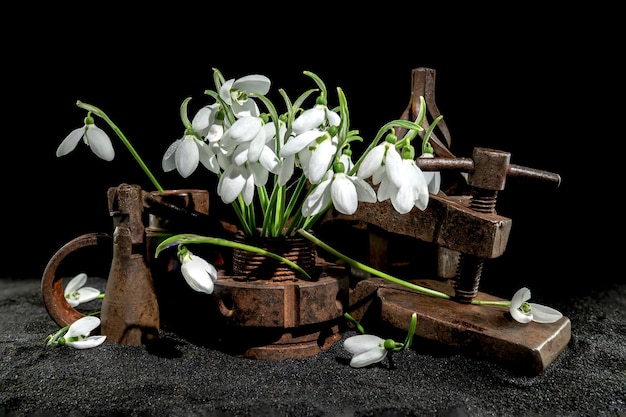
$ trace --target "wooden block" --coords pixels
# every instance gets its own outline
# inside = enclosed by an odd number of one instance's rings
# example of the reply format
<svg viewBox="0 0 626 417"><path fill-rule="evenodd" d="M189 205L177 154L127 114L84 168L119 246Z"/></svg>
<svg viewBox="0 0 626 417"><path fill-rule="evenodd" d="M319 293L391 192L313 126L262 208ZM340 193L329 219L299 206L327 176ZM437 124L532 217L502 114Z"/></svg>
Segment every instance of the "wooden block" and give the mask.
<svg viewBox="0 0 626 417"><path fill-rule="evenodd" d="M377 293L380 300L380 319L398 329L407 331L410 324L412 312L416 312L418 317L414 343L420 343L419 338L442 344L456 351L476 358L495 361L526 375L537 375L547 368L567 346L571 337L571 324L569 319L565 316L555 323L543 324L533 322L526 324L519 323L510 316L507 307L472 305L425 295L384 280L374 279L379 285ZM449 283L433 280L415 280L414 283L452 295L454 291ZM503 300L480 291L475 299L480 300Z"/></svg>

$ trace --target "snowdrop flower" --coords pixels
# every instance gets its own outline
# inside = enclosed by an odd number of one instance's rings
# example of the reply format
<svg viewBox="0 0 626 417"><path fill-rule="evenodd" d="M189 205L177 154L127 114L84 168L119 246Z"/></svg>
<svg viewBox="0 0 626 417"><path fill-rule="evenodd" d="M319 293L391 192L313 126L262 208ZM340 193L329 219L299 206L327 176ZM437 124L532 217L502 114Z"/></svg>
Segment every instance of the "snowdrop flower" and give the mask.
<svg viewBox="0 0 626 417"><path fill-rule="evenodd" d="M341 119L337 113L327 108L326 99L318 98L318 103L312 108L305 111L295 119L292 125L292 129L296 135L310 130L317 129L325 125L334 126L339 126Z"/></svg>
<svg viewBox="0 0 626 417"><path fill-rule="evenodd" d="M375 335L361 334L347 338L344 342L344 348L353 354L350 364L350 366L357 368L365 367L381 361L387 356L388 352L399 352L407 349L411 347L417 323L417 313L412 313L411 320L404 343L397 342L392 339L383 339ZM344 317L353 323L361 333L365 332L363 327L348 313L344 313Z"/></svg>
<svg viewBox="0 0 626 417"><path fill-rule="evenodd" d="M100 291L98 289L90 287L84 287L87 280L87 274L83 273L80 273L70 280L64 291L65 297L70 306L75 307L82 303L86 303L95 299L100 295Z"/></svg>
<svg viewBox="0 0 626 417"><path fill-rule="evenodd" d="M404 180L401 174L401 168L402 158L400 154L395 148L396 138L394 134L388 134L384 142L372 148L364 158L358 169L357 174L360 178L366 179L372 176L374 185L381 183L385 177L389 178L396 187L400 187Z"/></svg>
<svg viewBox="0 0 626 417"><path fill-rule="evenodd" d="M196 113L191 122L191 126L199 135L203 137L207 135L213 126L221 126L223 132L223 123L219 123L218 122L220 118L218 115L220 114L221 110L219 103L212 103L214 104L207 105L203 107ZM223 113L222 115L222 122L223 122Z"/></svg>
<svg viewBox="0 0 626 417"><path fill-rule="evenodd" d="M241 195L246 205L251 205L254 195L255 177L249 165L244 165L240 166L236 164L232 163L226 167L219 179L217 187L217 193L225 204L229 204L235 201Z"/></svg>
<svg viewBox="0 0 626 417"><path fill-rule="evenodd" d="M86 349L98 346L104 342L106 338L104 335L90 336L91 331L98 327L100 324L100 319L94 316L84 316L70 325L66 333L62 336L55 340L51 340L48 344L54 344L71 346L76 349Z"/></svg>
<svg viewBox="0 0 626 417"><path fill-rule="evenodd" d="M195 171L200 162L208 169L212 172L219 173L219 167L217 159L212 147L208 146L208 144L197 138L196 135L188 131L184 136L171 144L164 155L162 161L162 169L166 172L176 169L182 177L187 178Z"/></svg>
<svg viewBox="0 0 626 417"><path fill-rule="evenodd" d="M350 362L350 366L357 368L365 367L383 360L387 355L388 351L385 346L386 340L374 335L366 334L360 334L347 338L344 342L344 348L353 355Z"/></svg>
<svg viewBox="0 0 626 417"><path fill-rule="evenodd" d="M227 130L222 138L223 145L227 148L234 147L233 157L233 161L239 165L241 165L246 162L257 162L266 146L267 139L266 132L262 118L251 116L244 116L233 123L233 125Z"/></svg>
<svg viewBox="0 0 626 417"><path fill-rule="evenodd" d="M337 128L333 127L326 131L321 131L317 129L312 129L290 138L280 150L280 158L286 158L297 153L305 176L312 184L317 184L324 176L337 152Z"/></svg>
<svg viewBox="0 0 626 417"><path fill-rule="evenodd" d="M181 263L181 271L184 278L190 287L194 290L199 292L203 292L208 294L212 294L214 287L214 283L217 279L217 271L214 266L202 258L195 255L184 246L179 249L178 256Z"/></svg>
<svg viewBox="0 0 626 417"><path fill-rule="evenodd" d="M315 215L321 212L332 201L336 210L343 214L350 215L354 214L357 210L359 201L368 202L372 203L376 202L376 194L369 184L364 180L352 175L348 175L344 173L345 168L342 163L335 163L332 171L328 171L323 181L319 183L311 193L307 197L302 205L302 215L306 217Z"/></svg>
<svg viewBox="0 0 626 417"><path fill-rule="evenodd" d="M261 75L250 75L237 79L231 79L225 82L220 88L219 95L222 100L232 108L235 117L239 118L245 116L259 116L260 112L255 101L250 99L251 93L264 95L268 93L271 83L268 77Z"/></svg>
<svg viewBox="0 0 626 417"><path fill-rule="evenodd" d="M439 192L441 183L441 175L439 171L423 171L423 175L428 185L428 189L429 193L433 194L437 194ZM423 153L419 158L434 158L434 155L431 153Z"/></svg>
<svg viewBox="0 0 626 417"><path fill-rule="evenodd" d="M521 323L528 323L532 321L539 323L553 323L559 320L563 316L560 312L550 307L539 304L526 302L532 297L529 288L523 287L515 293L511 301L510 310L509 310L512 317L517 321Z"/></svg>
<svg viewBox="0 0 626 417"><path fill-rule="evenodd" d="M101 129L94 124L94 118L89 115L84 119L85 125L70 132L57 148L56 153L57 157L63 156L74 150L78 143L82 138L85 144L89 146L92 151L100 158L106 161L110 161L114 159L115 153L109 136Z"/></svg>
<svg viewBox="0 0 626 417"><path fill-rule="evenodd" d="M428 185L420 168L417 166L413 157L412 147L408 145L409 151L403 151L403 156L401 161L399 174L403 180L400 186L396 185L392 177L385 177L381 182L378 191L378 200L383 201L390 199L395 210L401 214L405 214L411 211L414 206L421 210L425 210L427 206L429 197L428 190Z"/></svg>

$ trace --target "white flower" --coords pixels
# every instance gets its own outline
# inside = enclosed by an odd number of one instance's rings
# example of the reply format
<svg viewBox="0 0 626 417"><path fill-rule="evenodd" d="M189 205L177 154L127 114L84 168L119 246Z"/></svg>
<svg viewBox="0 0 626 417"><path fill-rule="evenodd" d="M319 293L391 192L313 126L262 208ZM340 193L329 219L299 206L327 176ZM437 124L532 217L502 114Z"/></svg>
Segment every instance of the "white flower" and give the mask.
<svg viewBox="0 0 626 417"><path fill-rule="evenodd" d="M289 138L280 149L280 157L283 158L293 155L303 150L313 142L326 135L326 132L315 129L311 129L297 135Z"/></svg>
<svg viewBox="0 0 626 417"><path fill-rule="evenodd" d="M212 294L214 287L214 283L217 279L217 271L215 267L204 259L193 254L191 251L183 250L179 255L179 259L182 263L181 270L183 277L191 288L196 291Z"/></svg>
<svg viewBox="0 0 626 417"><path fill-rule="evenodd" d="M83 287L87 280L87 274L83 273L80 273L70 280L64 291L65 297L70 306L75 307L82 303L86 303L95 299L100 295L100 291L98 289L90 287Z"/></svg>
<svg viewBox="0 0 626 417"><path fill-rule="evenodd" d="M311 184L316 184L320 182L328 170L337 152L337 137L335 136L331 138L330 135L325 135L325 139L316 141L315 145L305 148L298 153L302 169L304 174Z"/></svg>
<svg viewBox="0 0 626 417"><path fill-rule="evenodd" d="M59 339L59 344L63 345L67 345L77 349L85 349L95 347L101 344L105 341L106 337L102 335L98 336L89 336L90 332L100 325L100 319L94 316L84 316L71 324L66 334Z"/></svg>
<svg viewBox="0 0 626 417"><path fill-rule="evenodd" d="M385 177L381 182L378 191L378 201L384 201L390 198L394 209L401 214L405 214L411 211L414 206L423 211L427 206L429 197L428 192L428 186L422 172L413 159L403 159L400 168L400 174L403 180L400 186L397 186L390 177Z"/></svg>
<svg viewBox="0 0 626 417"><path fill-rule="evenodd" d="M313 216L321 212L331 201L336 210L343 214L350 215L354 214L357 210L359 201L368 202L372 203L376 202L376 194L369 184L356 176L347 175L343 172L334 173L329 169L325 177L307 197L302 205L302 214L304 217Z"/></svg>
<svg viewBox="0 0 626 417"><path fill-rule="evenodd" d="M214 103L203 107L196 113L192 120L191 125L192 129L197 132L201 136L205 136L209 134L209 132L213 126L223 126L223 124L216 122L216 117L218 113L221 109L219 103Z"/></svg>
<svg viewBox="0 0 626 417"><path fill-rule="evenodd" d="M85 125L70 132L57 148L56 157L64 156L74 150L81 138L99 158L108 161L114 160L115 153L109 136L101 129L94 124L92 116L85 117Z"/></svg>
<svg viewBox="0 0 626 417"><path fill-rule="evenodd" d="M550 307L539 304L526 302L532 297L529 288L523 287L516 292L511 300L510 311L511 316L517 321L521 323L528 323L532 321L539 323L553 323L559 320L563 316L560 312Z"/></svg>
<svg viewBox="0 0 626 417"><path fill-rule="evenodd" d="M231 106L235 117L239 118L245 116L259 116L260 112L256 103L250 99L250 93L254 93L264 95L268 93L271 83L268 77L261 75L250 75L237 79L231 79L225 82L220 88L219 94L221 99L226 103Z"/></svg>
<svg viewBox="0 0 626 417"><path fill-rule="evenodd" d="M296 135L304 132L322 127L327 124L333 126L338 126L341 120L340 116L335 112L328 109L327 105L316 104L314 107L305 111L295 119L292 125L292 129Z"/></svg>
<svg viewBox="0 0 626 417"><path fill-rule="evenodd" d="M350 362L350 366L357 368L365 367L372 364L382 361L386 356L388 352L384 345L385 344L385 340L377 336L368 334L361 334L349 337L344 342L344 348L353 355Z"/></svg>
<svg viewBox="0 0 626 417"><path fill-rule="evenodd" d="M360 178L366 179L373 175L373 182L375 185L380 183L385 176L391 180L396 187L400 187L404 179L401 174L401 170L402 158L400 154L396 149L393 143L387 141L374 147L364 158L358 169L357 174Z"/></svg>
<svg viewBox="0 0 626 417"><path fill-rule="evenodd" d="M439 171L423 171L424 177L428 185L428 189L429 193L433 194L437 194L439 192L441 183L441 175ZM420 156L420 158L432 158L435 156L431 153L425 153Z"/></svg>
<svg viewBox="0 0 626 417"><path fill-rule="evenodd" d="M229 204L236 200L239 195L243 195L242 196L246 205L251 204L254 196L255 178L252 171L248 165L239 166L235 164L231 164L226 167L222 175L220 176L217 187L217 193L225 204Z"/></svg>
<svg viewBox="0 0 626 417"><path fill-rule="evenodd" d="M261 118L252 116L244 116L236 121L225 133L222 139L222 144L227 148L234 147L233 160L236 164L241 165L246 162L257 162L266 146L267 138L264 123Z"/></svg>
<svg viewBox="0 0 626 417"><path fill-rule="evenodd" d="M195 171L200 161L208 169L215 173L219 173L219 167L217 159L212 147L200 140L191 134L186 134L171 144L164 155L162 161L162 169L166 172L176 169L182 177L187 178Z"/></svg>

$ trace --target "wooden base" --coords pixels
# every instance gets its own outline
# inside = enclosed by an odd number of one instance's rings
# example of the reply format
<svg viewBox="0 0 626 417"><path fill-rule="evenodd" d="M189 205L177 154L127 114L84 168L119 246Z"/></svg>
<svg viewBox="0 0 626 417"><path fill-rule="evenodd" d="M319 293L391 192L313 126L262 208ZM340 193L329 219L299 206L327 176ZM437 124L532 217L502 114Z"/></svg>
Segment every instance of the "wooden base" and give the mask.
<svg viewBox="0 0 626 417"><path fill-rule="evenodd" d="M350 295L350 303L355 318L360 319L366 313L371 314L371 305L375 300L380 308L374 309L383 323L387 323L399 330L407 331L411 321L411 316L415 311L418 317L414 345L420 343L419 338L446 346L454 351L481 359L493 360L524 374L537 375L547 368L567 346L571 337L571 323L567 317L562 317L559 321L549 324L541 324L533 322L526 324L516 322L505 307L472 305L425 295L378 278L369 278L358 283ZM414 280L416 284L452 295L454 291L450 283L433 280ZM503 300L480 291L475 300Z"/></svg>

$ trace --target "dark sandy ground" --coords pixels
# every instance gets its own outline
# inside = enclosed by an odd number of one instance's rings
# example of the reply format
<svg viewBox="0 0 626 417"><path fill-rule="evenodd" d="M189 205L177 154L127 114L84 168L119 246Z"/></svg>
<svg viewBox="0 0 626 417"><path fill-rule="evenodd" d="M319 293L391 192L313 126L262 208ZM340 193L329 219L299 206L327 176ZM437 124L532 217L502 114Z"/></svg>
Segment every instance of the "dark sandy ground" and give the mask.
<svg viewBox="0 0 626 417"><path fill-rule="evenodd" d="M549 367L538 376L522 376L498 364L452 353L443 353L415 346L369 368L355 369L348 365L350 356L339 341L315 357L272 361L263 361L240 358L193 343L165 329L161 330L161 341L167 348L153 353L146 348L107 344L86 351L57 346L43 347L45 337L59 329L42 304L39 280L0 279L0 416L384 416L626 416L626 284L610 284L582 295L555 300L550 304L571 319L573 336L567 347ZM343 338L355 333L348 331Z"/></svg>

